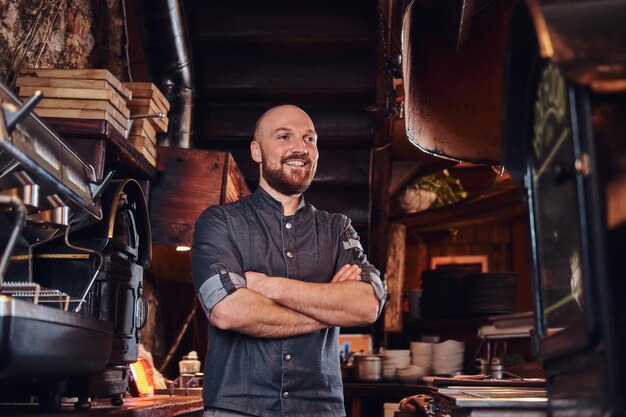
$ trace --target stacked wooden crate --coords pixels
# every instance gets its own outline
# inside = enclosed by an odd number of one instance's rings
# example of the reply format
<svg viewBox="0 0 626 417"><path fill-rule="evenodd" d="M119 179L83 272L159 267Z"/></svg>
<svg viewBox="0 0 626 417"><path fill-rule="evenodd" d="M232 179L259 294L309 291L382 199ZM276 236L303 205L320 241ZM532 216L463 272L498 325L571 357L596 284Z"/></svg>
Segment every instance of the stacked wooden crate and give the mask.
<svg viewBox="0 0 626 417"><path fill-rule="evenodd" d="M167 114L170 108L170 104L158 88L153 83L137 82L128 82L123 85L131 90L133 97L128 103L133 121L129 134L128 139L146 158L149 162L156 166L157 162L156 133L166 133L168 128L168 123Z"/></svg>
<svg viewBox="0 0 626 417"><path fill-rule="evenodd" d="M38 90L44 95L34 110L39 117L52 118L93 119L106 121L123 136L127 137L128 124L131 113L126 103L132 99L132 92L108 71L103 69L23 69L15 84L19 87L19 96L25 101Z"/></svg>

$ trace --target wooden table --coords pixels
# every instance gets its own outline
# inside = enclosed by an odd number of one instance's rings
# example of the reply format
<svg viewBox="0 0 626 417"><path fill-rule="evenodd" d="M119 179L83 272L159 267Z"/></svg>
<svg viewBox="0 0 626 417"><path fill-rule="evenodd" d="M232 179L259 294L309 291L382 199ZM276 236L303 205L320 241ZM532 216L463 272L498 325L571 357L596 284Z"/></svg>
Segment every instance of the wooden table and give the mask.
<svg viewBox="0 0 626 417"><path fill-rule="evenodd" d="M0 404L0 415L4 417L58 417L62 416L73 417L145 417L202 416L203 408L202 397L196 397L156 395L151 397L125 397L123 406L112 406L108 399L97 399L92 402L92 408L86 411L75 410L72 403L63 403L61 412L53 414L40 413L37 404Z"/></svg>

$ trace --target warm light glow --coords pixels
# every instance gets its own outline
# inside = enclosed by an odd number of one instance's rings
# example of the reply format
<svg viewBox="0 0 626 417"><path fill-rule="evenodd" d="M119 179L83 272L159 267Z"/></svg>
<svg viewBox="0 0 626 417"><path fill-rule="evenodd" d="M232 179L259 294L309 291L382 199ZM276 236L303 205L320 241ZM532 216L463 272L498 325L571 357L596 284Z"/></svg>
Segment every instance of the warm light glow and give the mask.
<svg viewBox="0 0 626 417"><path fill-rule="evenodd" d="M152 367L146 359L141 358L136 362L130 364L131 376L131 385L135 392L134 394L140 396L150 396L154 395L155 385Z"/></svg>
<svg viewBox="0 0 626 417"><path fill-rule="evenodd" d="M176 247L176 251L181 252L191 251L191 247L187 246L183 246L181 245Z"/></svg>

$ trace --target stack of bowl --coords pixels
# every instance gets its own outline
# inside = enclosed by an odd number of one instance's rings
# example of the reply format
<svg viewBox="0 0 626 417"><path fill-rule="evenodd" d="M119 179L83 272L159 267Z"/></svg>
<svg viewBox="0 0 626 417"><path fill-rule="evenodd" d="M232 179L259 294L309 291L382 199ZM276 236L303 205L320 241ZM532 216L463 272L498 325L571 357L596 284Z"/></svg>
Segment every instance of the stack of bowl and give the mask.
<svg viewBox="0 0 626 417"><path fill-rule="evenodd" d="M464 357L464 350L465 346L464 342L452 340L448 340L443 342L435 344L433 347L433 373L436 375L454 375L461 371L463 367Z"/></svg>
<svg viewBox="0 0 626 417"><path fill-rule="evenodd" d="M431 371L432 365L433 347L433 343L427 342L411 342L410 348L411 352L411 364L422 368L427 375Z"/></svg>
<svg viewBox="0 0 626 417"><path fill-rule="evenodd" d="M405 368L409 366L411 361L411 351L407 349L406 350L385 350L383 353L383 379L390 381L396 379L396 369L401 368Z"/></svg>

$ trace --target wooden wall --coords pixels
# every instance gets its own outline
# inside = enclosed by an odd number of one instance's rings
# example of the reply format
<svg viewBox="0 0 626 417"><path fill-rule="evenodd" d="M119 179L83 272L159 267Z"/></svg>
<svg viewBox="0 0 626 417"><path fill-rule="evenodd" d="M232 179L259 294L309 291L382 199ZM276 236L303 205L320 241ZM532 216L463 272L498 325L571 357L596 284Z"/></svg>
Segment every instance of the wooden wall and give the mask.
<svg viewBox="0 0 626 417"><path fill-rule="evenodd" d="M514 271L518 273L518 281L516 311L531 311L533 307L532 303L529 236L526 217L515 217L509 219L505 219L462 228L430 233L420 234L407 230L407 239L404 287L406 292L412 289L421 288L421 274L424 270L429 269L432 257L486 255L488 260L488 270L492 272Z"/></svg>

